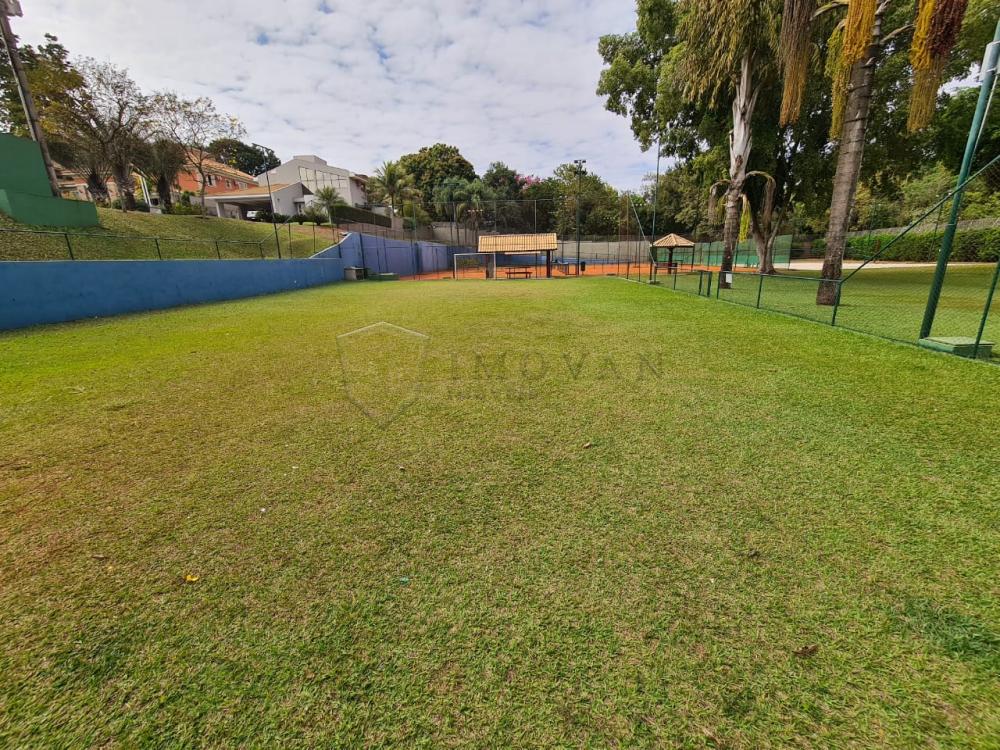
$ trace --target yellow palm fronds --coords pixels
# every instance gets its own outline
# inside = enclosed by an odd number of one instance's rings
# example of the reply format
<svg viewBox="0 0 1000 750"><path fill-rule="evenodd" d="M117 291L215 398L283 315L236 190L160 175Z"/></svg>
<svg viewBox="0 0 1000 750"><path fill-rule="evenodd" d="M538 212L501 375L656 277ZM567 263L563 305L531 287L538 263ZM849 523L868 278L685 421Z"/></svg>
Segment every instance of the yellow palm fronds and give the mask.
<svg viewBox="0 0 1000 750"><path fill-rule="evenodd" d="M807 82L810 54L812 45L810 39L816 5L816 0L784 0L779 50L783 74L783 87L780 120L782 126L792 123L798 119Z"/></svg>
<svg viewBox="0 0 1000 750"><path fill-rule="evenodd" d="M911 95L907 127L911 133L928 125L934 114L937 94L949 54L954 46L968 5L968 0L920 0L916 20L913 40L910 51L910 61L914 71L914 83Z"/></svg>

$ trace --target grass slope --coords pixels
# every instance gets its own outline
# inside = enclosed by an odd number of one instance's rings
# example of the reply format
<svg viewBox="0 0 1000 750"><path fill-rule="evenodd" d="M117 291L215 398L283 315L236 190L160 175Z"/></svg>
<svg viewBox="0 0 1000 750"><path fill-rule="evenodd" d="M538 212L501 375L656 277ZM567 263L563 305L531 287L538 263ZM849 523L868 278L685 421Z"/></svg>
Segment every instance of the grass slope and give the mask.
<svg viewBox="0 0 1000 750"><path fill-rule="evenodd" d="M153 238L160 237L159 252L163 258L248 258L277 257L274 230L270 224L209 217L162 215L98 208L100 226L93 228L66 228L76 259L157 259L157 245ZM0 229L26 229L43 231L51 234L32 234L0 231L0 260L64 260L69 258L64 228L21 225L0 213ZM279 234L282 256L287 257L306 257L333 243L330 226L317 227L315 245L312 225L292 224L290 237L287 225ZM217 254L215 239L220 241Z"/></svg>
<svg viewBox="0 0 1000 750"><path fill-rule="evenodd" d="M994 747L1000 732L1000 497L996 440L1000 369L775 316L612 279L520 283L442 282L342 285L259 299L9 334L0 337L0 567L0 746L678 747ZM429 335L430 339L372 329L338 341L336 335L382 320ZM406 409L391 415L415 378L424 384Z"/></svg>

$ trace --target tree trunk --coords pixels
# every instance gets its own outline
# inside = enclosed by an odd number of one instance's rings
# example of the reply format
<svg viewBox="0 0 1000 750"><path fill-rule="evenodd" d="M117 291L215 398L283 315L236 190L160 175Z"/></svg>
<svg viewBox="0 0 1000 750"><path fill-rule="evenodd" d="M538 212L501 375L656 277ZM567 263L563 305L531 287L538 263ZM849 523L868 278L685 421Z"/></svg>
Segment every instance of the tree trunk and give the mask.
<svg viewBox="0 0 1000 750"><path fill-rule="evenodd" d="M202 215L205 215L206 207L205 199L207 187L207 176L202 164L198 164L198 171L201 177L200 186L200 195L201 211Z"/></svg>
<svg viewBox="0 0 1000 750"><path fill-rule="evenodd" d="M109 191L105 178L96 169L92 169L87 172L86 180L87 190L90 194L91 198L95 203L109 204Z"/></svg>
<svg viewBox="0 0 1000 750"><path fill-rule="evenodd" d="M160 200L160 204L162 213L167 214L172 213L172 198L170 186L170 182L165 175L158 175L156 185L157 193Z"/></svg>
<svg viewBox="0 0 1000 750"><path fill-rule="evenodd" d="M856 63L852 69L844 115L844 120L833 187L822 277L826 282L819 284L816 301L820 305L832 305L836 303L838 294L838 281L841 277L846 238L861 168L876 65L879 52L879 40L881 33L882 13L878 13L874 21L871 40L863 58Z"/></svg>
<svg viewBox="0 0 1000 750"><path fill-rule="evenodd" d="M770 275L775 273L773 261L773 249L776 233L768 230L766 235L755 223L752 227L752 234L757 248L758 260L758 273L765 275Z"/></svg>
<svg viewBox="0 0 1000 750"><path fill-rule="evenodd" d="M123 211L128 211L135 210L136 206L131 170L125 165L117 165L112 167L113 175L119 192L121 207Z"/></svg>
<svg viewBox="0 0 1000 750"><path fill-rule="evenodd" d="M721 264L719 285L723 288L730 287L723 274L732 271L734 254L738 242L742 202L742 194L752 142L751 122L758 92L752 86L753 61L749 53L742 58L740 76L732 105L733 122L729 137L730 157L729 183L726 196L724 232L724 250Z"/></svg>

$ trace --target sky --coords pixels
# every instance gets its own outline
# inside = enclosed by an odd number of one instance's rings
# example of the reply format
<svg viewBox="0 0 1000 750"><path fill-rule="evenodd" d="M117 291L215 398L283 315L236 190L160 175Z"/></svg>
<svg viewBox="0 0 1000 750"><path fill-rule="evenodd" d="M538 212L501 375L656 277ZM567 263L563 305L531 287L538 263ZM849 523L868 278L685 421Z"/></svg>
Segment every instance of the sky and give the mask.
<svg viewBox="0 0 1000 750"><path fill-rule="evenodd" d="M634 29L634 0L392 0L68 0L21 0L25 16L11 22L24 43L39 43L46 32L56 35L74 56L88 56L124 67L145 91L171 89L187 97L210 96L219 110L238 117L247 130L246 139L272 147L282 159L313 153L338 166L369 175L381 162L438 142L456 145L481 175L492 161L501 160L521 173L548 176L557 165L583 157L589 168L620 189L638 188L643 175L653 170L652 153L642 153L632 136L626 119L607 112L595 91L602 64L596 48L599 36Z"/></svg>

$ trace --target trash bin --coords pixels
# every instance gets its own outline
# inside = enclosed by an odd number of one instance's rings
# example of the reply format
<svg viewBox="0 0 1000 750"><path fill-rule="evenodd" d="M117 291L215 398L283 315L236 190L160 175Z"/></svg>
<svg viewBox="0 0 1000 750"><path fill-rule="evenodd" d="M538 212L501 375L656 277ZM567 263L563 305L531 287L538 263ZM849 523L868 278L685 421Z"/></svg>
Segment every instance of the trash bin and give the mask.
<svg viewBox="0 0 1000 750"><path fill-rule="evenodd" d="M586 261L581 261L580 264L580 274L584 274L586 271Z"/></svg>
<svg viewBox="0 0 1000 750"><path fill-rule="evenodd" d="M344 269L344 276L346 281L355 281L359 279L359 272L365 270L356 267L350 266Z"/></svg>

